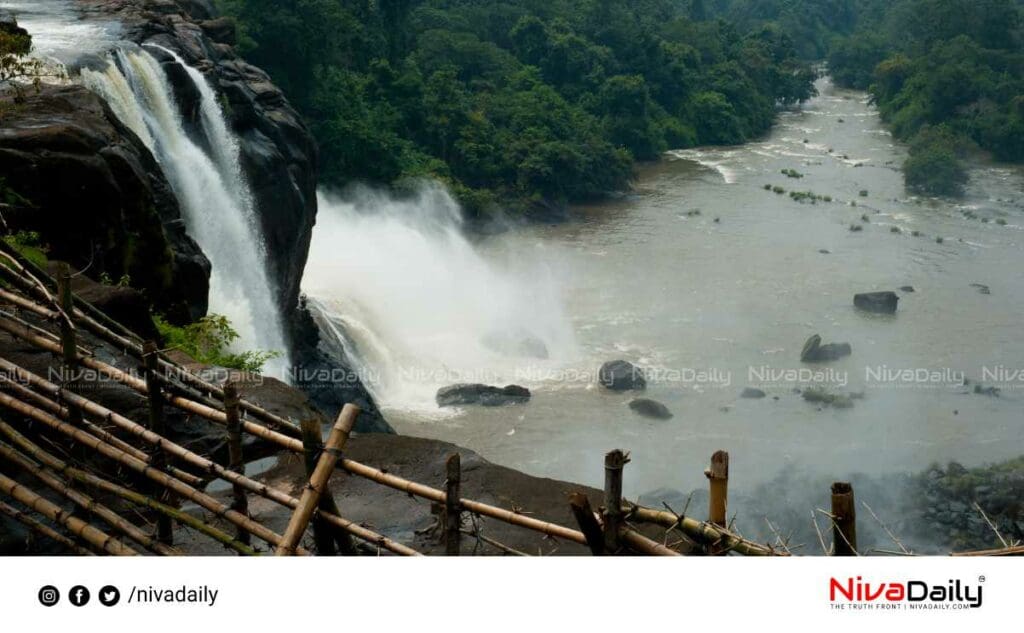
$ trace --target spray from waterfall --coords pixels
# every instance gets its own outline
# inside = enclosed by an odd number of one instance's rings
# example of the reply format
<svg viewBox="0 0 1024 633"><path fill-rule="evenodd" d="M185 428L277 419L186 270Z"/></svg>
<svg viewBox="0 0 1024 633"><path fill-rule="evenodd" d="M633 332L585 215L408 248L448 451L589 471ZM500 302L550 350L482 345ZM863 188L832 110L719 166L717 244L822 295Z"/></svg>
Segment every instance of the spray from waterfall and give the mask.
<svg viewBox="0 0 1024 633"><path fill-rule="evenodd" d="M211 262L210 312L226 315L239 334L237 348L279 351L283 356L268 361L265 372L283 378L289 366L282 323L266 271L265 250L256 225L251 192L241 171L237 140L230 132L215 94L201 74L172 53L174 60L185 68L201 97L200 110L202 129L213 156L209 156L188 135L166 74L158 61L146 51L120 49L111 53L109 62L102 71L83 69L82 78L87 86L106 100L116 116L147 145L159 162L181 204L188 230Z"/></svg>
<svg viewBox="0 0 1024 633"><path fill-rule="evenodd" d="M435 394L439 387L461 382L497 384L554 385L553 375L577 354L572 328L563 310L558 259L549 253L510 252L506 258L482 254L464 234L459 206L442 187L425 183L415 195L403 199L362 188L340 198L320 194L318 218L302 288L326 325L325 330L344 345L351 361L379 404L384 408L436 414Z"/></svg>

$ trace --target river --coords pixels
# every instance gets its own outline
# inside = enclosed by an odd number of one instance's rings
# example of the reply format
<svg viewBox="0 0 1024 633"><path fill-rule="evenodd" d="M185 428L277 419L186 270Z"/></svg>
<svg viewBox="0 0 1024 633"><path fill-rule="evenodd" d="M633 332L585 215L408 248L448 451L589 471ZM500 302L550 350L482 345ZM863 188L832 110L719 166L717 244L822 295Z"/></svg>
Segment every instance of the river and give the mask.
<svg viewBox="0 0 1024 633"><path fill-rule="evenodd" d="M768 137L743 146L671 152L659 163L642 167L633 193L615 201L576 209L577 220L560 225L527 225L471 242L437 218L451 215L450 203L438 203L436 191L403 203L362 194L323 203L305 288L349 328L350 341L389 420L400 432L446 440L474 449L490 460L535 474L601 485L603 453L615 447L631 451L625 489L630 495L661 487L688 490L705 485L702 472L716 448L730 451L732 485L742 488L768 481L786 467L833 479L919 469L936 460L980 464L1024 454L1019 367L1024 367L1024 340L1019 333L1024 296L1021 286L1024 170L977 162L966 197L956 201L915 197L905 191L899 170L906 150L889 135L864 93L842 90L821 79L818 96L798 110L784 112ZM524 406L439 410L431 399L438 385L467 379L528 385L534 397ZM634 394L612 394L593 385L599 364L618 357L644 366L653 376L644 395L666 404L675 416L665 421L639 417L626 406ZM499 323L545 340L551 353L548 360L505 359L479 343L487 327ZM816 332L826 341L850 342L853 355L832 363L806 366L798 361L803 342ZM851 305L854 293L905 287L896 316L867 315ZM837 393L864 394L848 409L807 403L795 390L821 384ZM765 184L832 197L812 204L764 190ZM1002 388L999 397L971 393L963 378ZM764 400L738 397L749 384L765 390ZM801 368L819 370L814 376L792 375ZM795 168L801 179L781 174Z"/></svg>

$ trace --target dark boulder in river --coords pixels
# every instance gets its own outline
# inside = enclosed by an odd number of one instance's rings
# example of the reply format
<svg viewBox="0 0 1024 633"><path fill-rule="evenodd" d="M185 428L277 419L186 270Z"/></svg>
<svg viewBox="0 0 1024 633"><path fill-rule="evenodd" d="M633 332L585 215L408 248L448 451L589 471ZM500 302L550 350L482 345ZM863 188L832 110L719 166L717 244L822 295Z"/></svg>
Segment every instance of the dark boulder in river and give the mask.
<svg viewBox="0 0 1024 633"><path fill-rule="evenodd" d="M497 406L520 404L527 402L531 396L530 391L523 387L515 385L509 385L504 388L480 384L456 384L439 389L436 395L436 401L439 407L466 405Z"/></svg>
<svg viewBox="0 0 1024 633"><path fill-rule="evenodd" d="M899 299L895 292L889 291L856 294L854 297L854 305L860 309L871 312L885 314L892 314L896 312Z"/></svg>
<svg viewBox="0 0 1024 633"><path fill-rule="evenodd" d="M758 399L766 397L766 393L762 390L757 388L747 387L743 389L740 395L741 398Z"/></svg>
<svg viewBox="0 0 1024 633"><path fill-rule="evenodd" d="M629 402L628 406L633 411L641 416L659 419L668 419L674 416L665 405L657 401L646 398L635 398Z"/></svg>
<svg viewBox="0 0 1024 633"><path fill-rule="evenodd" d="M834 343L822 344L820 335L814 334L806 341L802 350L800 358L802 362L821 362L835 360L852 354L852 348L849 343Z"/></svg>
<svg viewBox="0 0 1024 633"><path fill-rule="evenodd" d="M624 360L617 360L604 363L599 370L598 380L602 386L613 391L644 390L646 386L646 378L643 370Z"/></svg>

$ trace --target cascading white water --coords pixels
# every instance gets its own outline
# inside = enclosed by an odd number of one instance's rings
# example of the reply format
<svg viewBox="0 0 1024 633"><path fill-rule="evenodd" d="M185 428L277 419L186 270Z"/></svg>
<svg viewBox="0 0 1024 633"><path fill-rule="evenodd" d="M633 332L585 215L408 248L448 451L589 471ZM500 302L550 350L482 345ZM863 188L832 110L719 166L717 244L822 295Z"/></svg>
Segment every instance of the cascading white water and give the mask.
<svg viewBox="0 0 1024 633"><path fill-rule="evenodd" d="M434 399L438 387L460 382L537 385L574 357L576 350L572 329L562 309L557 271L518 252L504 262L484 259L462 232L459 207L440 185L425 184L414 198L398 199L363 189L341 199L320 194L318 220L302 287L325 317L338 328L335 334L347 343L348 353L381 407L422 413L438 411Z"/></svg>
<svg viewBox="0 0 1024 633"><path fill-rule="evenodd" d="M136 133L151 150L163 169L182 206L188 230L211 262L210 312L227 316L239 335L237 349L278 351L283 355L268 362L264 370L269 374L284 378L288 367L282 324L266 272L265 250L256 227L250 190L241 172L236 139L230 132L214 93L200 73L175 56L175 60L185 67L201 96L201 118L203 130L214 155L212 159L186 133L180 112L167 78L159 62L145 51L121 49L113 52L103 72L83 68L82 77L85 84L104 98L121 121Z"/></svg>

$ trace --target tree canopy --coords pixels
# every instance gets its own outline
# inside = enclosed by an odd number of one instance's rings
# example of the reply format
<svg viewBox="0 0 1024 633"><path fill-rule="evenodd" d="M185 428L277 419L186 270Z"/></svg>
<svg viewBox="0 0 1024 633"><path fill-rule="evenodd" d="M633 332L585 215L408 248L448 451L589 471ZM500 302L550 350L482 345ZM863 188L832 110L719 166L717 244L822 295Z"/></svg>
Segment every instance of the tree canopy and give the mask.
<svg viewBox="0 0 1024 633"><path fill-rule="evenodd" d="M541 201L579 201L626 188L631 178L633 161L654 159L667 149L714 143L739 143L768 131L778 107L795 103L812 96L814 74L798 54L793 38L783 30L763 23L739 30L729 21L710 19L702 8L671 0L616 2L609 0L376 0L221 0L221 6L239 22L241 52L270 73L309 121L322 147L322 182L336 186L355 180L373 183L391 183L426 174L447 181L474 214L497 202L522 208Z"/></svg>

